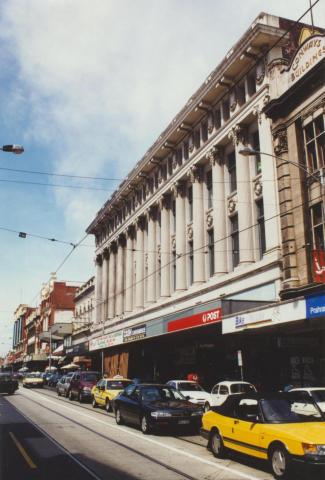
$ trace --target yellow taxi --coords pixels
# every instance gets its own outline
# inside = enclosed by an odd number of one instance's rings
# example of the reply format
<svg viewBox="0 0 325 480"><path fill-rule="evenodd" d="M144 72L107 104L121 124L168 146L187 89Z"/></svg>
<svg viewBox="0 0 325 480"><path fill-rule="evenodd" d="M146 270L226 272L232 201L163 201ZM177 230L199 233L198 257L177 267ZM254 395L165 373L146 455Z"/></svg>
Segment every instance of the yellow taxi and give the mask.
<svg viewBox="0 0 325 480"><path fill-rule="evenodd" d="M24 375L22 382L23 387L29 387L27 388L36 387L40 387L42 388L44 384L43 378L42 378L41 374L35 372L31 372Z"/></svg>
<svg viewBox="0 0 325 480"><path fill-rule="evenodd" d="M124 378L120 375L116 375L111 378L104 378L99 381L92 389L91 393L92 399L92 404L93 408L100 406L105 407L106 411L108 412L112 411L112 400L132 382L131 380Z"/></svg>
<svg viewBox="0 0 325 480"><path fill-rule="evenodd" d="M215 407L203 415L202 422L201 435L208 440L208 447L216 457L221 458L225 457L228 449L269 461L274 478L278 480L286 480L290 478L295 478L296 464L307 468L308 478L313 478L312 471L316 469L325 469L325 416L314 400L307 396L292 392L285 393L281 392L270 395L250 394L230 395L222 405Z"/></svg>

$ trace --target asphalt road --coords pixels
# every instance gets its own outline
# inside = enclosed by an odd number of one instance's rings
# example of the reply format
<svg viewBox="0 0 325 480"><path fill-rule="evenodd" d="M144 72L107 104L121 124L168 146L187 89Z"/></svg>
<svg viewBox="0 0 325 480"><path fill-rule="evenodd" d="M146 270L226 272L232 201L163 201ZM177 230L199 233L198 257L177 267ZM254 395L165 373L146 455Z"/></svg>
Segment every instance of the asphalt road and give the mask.
<svg viewBox="0 0 325 480"><path fill-rule="evenodd" d="M166 433L155 435L144 435L135 428L116 425L114 416L100 409L93 409L91 405L80 403L57 397L56 392L46 389L32 390L20 388L14 396L0 396L0 464L1 480L39 480L66 480L102 479L117 480L243 480L269 480L273 478L265 463L235 455L225 460L215 459L206 448L206 442L199 436L186 432L182 432L176 436Z"/></svg>

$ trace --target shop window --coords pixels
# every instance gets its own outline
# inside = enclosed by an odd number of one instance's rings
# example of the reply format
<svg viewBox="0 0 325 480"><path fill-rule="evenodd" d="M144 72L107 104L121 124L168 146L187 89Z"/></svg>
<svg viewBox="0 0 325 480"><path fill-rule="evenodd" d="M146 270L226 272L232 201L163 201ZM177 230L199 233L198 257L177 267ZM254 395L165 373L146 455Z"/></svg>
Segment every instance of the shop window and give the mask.
<svg viewBox="0 0 325 480"><path fill-rule="evenodd" d="M208 255L209 271L209 275L211 278L214 274L214 233L213 229L209 231L208 232Z"/></svg>
<svg viewBox="0 0 325 480"><path fill-rule="evenodd" d="M193 246L193 242L189 242L189 284L192 285L194 280L194 259Z"/></svg>
<svg viewBox="0 0 325 480"><path fill-rule="evenodd" d="M235 268L239 263L239 238L238 219L238 215L236 215L230 219L231 242L232 256L232 267Z"/></svg>
<svg viewBox="0 0 325 480"><path fill-rule="evenodd" d="M213 191L212 174L212 170L208 170L206 173L206 179L207 197L207 204L208 208L212 208L213 202Z"/></svg>
<svg viewBox="0 0 325 480"><path fill-rule="evenodd" d="M229 193L235 192L237 189L237 185L236 164L236 158L235 151L233 151L227 155L227 165L229 177L229 185L230 191Z"/></svg>
<svg viewBox="0 0 325 480"><path fill-rule="evenodd" d="M321 249L325 250L325 219L323 203L318 203L311 208L311 222L312 226L313 244L314 249Z"/></svg>
<svg viewBox="0 0 325 480"><path fill-rule="evenodd" d="M189 214L189 220L190 222L193 221L193 189L191 185L188 189L188 196Z"/></svg>
<svg viewBox="0 0 325 480"><path fill-rule="evenodd" d="M307 165L310 172L313 172L322 168L325 166L325 138L324 121L324 117L325 116L321 115L315 119L304 128L305 150Z"/></svg>
<svg viewBox="0 0 325 480"><path fill-rule="evenodd" d="M261 201L256 202L257 218L258 234L259 248L260 258L262 258L263 254L264 254L266 249L265 230L264 209L263 200L259 200Z"/></svg>
<svg viewBox="0 0 325 480"><path fill-rule="evenodd" d="M257 129L256 131L252 133L251 138L251 145L253 149L259 152L260 150L260 146L259 133ZM256 154L255 157L255 174L257 175L261 173L261 158L260 154Z"/></svg>

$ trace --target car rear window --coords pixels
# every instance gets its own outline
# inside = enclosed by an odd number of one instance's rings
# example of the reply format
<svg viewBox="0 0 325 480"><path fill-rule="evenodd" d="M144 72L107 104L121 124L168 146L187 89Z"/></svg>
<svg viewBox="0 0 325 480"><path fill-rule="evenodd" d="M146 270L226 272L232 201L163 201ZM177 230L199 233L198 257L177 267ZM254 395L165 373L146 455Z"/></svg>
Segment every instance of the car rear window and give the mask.
<svg viewBox="0 0 325 480"><path fill-rule="evenodd" d="M241 393L250 393L255 392L255 387L254 389L253 385L240 383L234 383L236 384L232 384L230 389L232 394Z"/></svg>
<svg viewBox="0 0 325 480"><path fill-rule="evenodd" d="M202 387L198 384L193 382L194 383L180 382L178 385L178 389L182 391L204 391Z"/></svg>
<svg viewBox="0 0 325 480"><path fill-rule="evenodd" d="M132 383L131 381L123 380L115 380L113 381L108 381L107 384L107 389L116 390L122 390Z"/></svg>
<svg viewBox="0 0 325 480"><path fill-rule="evenodd" d="M87 373L82 375L82 380L88 382L97 382L99 380L100 376L99 374L93 373Z"/></svg>

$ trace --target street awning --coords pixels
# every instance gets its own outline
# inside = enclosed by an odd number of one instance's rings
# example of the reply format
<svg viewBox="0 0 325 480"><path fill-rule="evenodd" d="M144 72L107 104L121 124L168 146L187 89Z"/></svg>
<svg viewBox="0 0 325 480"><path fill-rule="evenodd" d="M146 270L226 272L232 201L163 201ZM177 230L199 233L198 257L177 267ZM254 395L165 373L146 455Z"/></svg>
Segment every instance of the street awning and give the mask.
<svg viewBox="0 0 325 480"><path fill-rule="evenodd" d="M84 356L77 356L73 358L73 362L76 364L81 363L91 363L91 358Z"/></svg>
<svg viewBox="0 0 325 480"><path fill-rule="evenodd" d="M52 355L56 355L60 356L63 352L64 347L62 343L61 345L56 348L52 353Z"/></svg>
<svg viewBox="0 0 325 480"><path fill-rule="evenodd" d="M77 369L79 368L79 366L73 363L71 363L67 365L61 367L61 370L66 369L64 370Z"/></svg>

